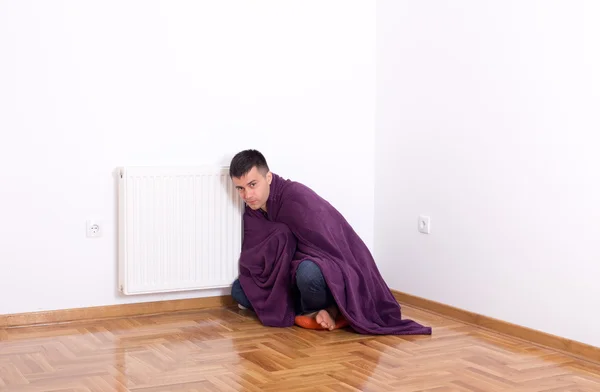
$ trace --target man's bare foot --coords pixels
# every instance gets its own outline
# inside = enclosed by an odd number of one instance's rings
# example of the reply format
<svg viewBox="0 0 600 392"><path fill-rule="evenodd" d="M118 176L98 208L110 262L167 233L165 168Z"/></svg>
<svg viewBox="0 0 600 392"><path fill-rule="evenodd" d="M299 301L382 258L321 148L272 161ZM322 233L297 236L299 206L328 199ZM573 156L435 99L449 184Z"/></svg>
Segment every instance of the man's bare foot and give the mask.
<svg viewBox="0 0 600 392"><path fill-rule="evenodd" d="M337 307L329 307L331 308L321 310L316 313L315 319L322 327L331 331L335 328L336 323L335 319L337 318L338 311Z"/></svg>

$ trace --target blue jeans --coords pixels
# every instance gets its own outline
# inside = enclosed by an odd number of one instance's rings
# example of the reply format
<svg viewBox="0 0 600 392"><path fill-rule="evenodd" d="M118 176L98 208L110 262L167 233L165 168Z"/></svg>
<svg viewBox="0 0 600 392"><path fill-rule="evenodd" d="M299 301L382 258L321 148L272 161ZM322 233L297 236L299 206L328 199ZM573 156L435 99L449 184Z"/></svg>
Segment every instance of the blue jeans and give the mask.
<svg viewBox="0 0 600 392"><path fill-rule="evenodd" d="M298 266L294 290L294 295L296 314L303 314L315 312L332 306L335 302L318 265L309 260L305 260ZM248 309L253 309L241 286L238 279L233 282L231 294L234 300Z"/></svg>

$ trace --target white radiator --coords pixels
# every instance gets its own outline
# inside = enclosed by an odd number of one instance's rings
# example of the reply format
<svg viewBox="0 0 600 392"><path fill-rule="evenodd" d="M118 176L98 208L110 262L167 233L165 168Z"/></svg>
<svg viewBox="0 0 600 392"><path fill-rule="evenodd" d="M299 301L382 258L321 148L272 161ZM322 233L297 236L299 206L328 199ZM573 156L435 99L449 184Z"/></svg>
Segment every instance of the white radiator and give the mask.
<svg viewBox="0 0 600 392"><path fill-rule="evenodd" d="M238 275L238 264L241 247L243 203L233 185L227 167L194 167L190 168L150 167L124 167L119 169L119 199L118 203L119 239L119 289L125 294L140 294L228 287Z"/></svg>

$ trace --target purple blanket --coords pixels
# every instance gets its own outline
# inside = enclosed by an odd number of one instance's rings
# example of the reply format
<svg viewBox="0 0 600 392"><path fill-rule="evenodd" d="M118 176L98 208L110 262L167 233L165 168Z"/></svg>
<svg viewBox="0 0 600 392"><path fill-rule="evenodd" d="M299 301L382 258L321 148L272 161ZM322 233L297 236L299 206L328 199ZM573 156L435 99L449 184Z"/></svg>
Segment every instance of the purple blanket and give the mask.
<svg viewBox="0 0 600 392"><path fill-rule="evenodd" d="M267 205L268 214L246 207L244 218L244 241L240 259L240 284L261 322L266 326L283 327L293 326L295 317L292 290L296 270L300 262L309 259L319 266L341 312L355 331L366 334L431 335L431 328L419 324L411 320L402 320L400 307L381 276L369 250L342 215L329 203L307 187L299 183L283 179L274 173Z"/></svg>

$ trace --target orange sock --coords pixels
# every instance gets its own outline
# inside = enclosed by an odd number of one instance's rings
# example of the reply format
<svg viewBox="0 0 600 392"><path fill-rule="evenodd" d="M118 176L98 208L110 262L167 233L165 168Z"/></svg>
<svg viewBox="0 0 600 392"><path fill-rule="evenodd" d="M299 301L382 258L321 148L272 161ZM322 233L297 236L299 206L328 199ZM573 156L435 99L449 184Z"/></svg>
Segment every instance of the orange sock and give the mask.
<svg viewBox="0 0 600 392"><path fill-rule="evenodd" d="M309 329L322 330L327 330L319 324L314 317L300 315L295 317L295 324L303 328ZM343 328L349 324L345 317L339 312L334 329Z"/></svg>

